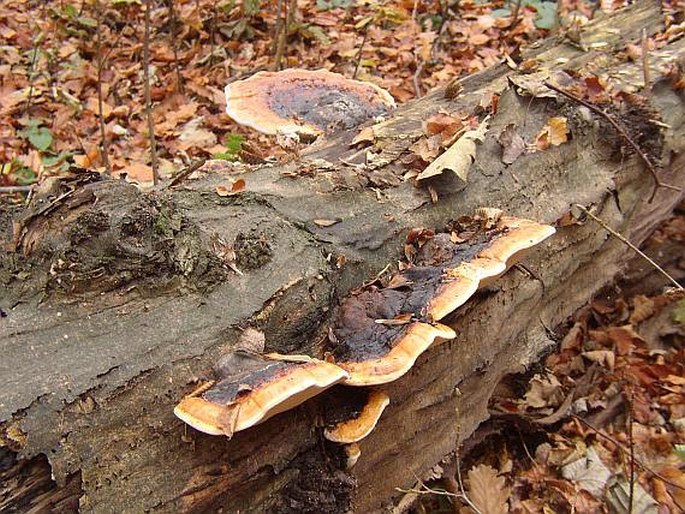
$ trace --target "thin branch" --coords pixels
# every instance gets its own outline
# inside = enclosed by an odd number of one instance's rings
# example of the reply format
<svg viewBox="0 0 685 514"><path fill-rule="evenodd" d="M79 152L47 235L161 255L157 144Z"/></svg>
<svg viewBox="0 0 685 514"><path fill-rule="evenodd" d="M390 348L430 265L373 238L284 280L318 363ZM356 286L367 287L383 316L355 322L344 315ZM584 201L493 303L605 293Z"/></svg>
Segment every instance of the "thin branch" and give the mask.
<svg viewBox="0 0 685 514"><path fill-rule="evenodd" d="M645 95L649 95L651 82L649 66L648 61L648 57L649 53L647 32L646 28L643 28L642 33L641 43L642 51L642 62L643 74L644 90Z"/></svg>
<svg viewBox="0 0 685 514"><path fill-rule="evenodd" d="M579 204L574 204L574 206L578 208L600 225L603 228L613 236L617 238L646 261L661 274L679 290L684 291L685 289L653 260L634 245L625 237L611 228L608 224L593 214L583 206Z"/></svg>
<svg viewBox="0 0 685 514"><path fill-rule="evenodd" d="M633 405L631 393L626 391L625 395L627 402L627 423L629 447L629 497L628 514L633 514L635 483L635 464L634 449L633 426L632 409Z"/></svg>
<svg viewBox="0 0 685 514"><path fill-rule="evenodd" d="M167 186L164 187L164 189L170 188L178 184L191 174L198 169L205 163L207 159L199 159L194 161L189 165L174 176Z"/></svg>
<svg viewBox="0 0 685 514"><path fill-rule="evenodd" d="M150 56L150 12L152 0L145 0L144 34L143 62L144 80L145 108L147 116L148 126L148 135L150 143L151 162L153 173L153 183L156 187L159 181L159 175L156 151L156 145L154 129L154 122L152 112L150 85L150 74L149 70Z"/></svg>
<svg viewBox="0 0 685 514"><path fill-rule="evenodd" d="M597 434L599 436L607 440L616 446L621 452L627 452L624 444L620 442L613 437L599 430L582 418L574 414L571 417L587 427ZM674 482L664 477L643 463L637 458L633 458L634 462L645 471L666 484L674 488L681 490L685 490L685 487Z"/></svg>
<svg viewBox="0 0 685 514"><path fill-rule="evenodd" d="M174 0L166 0L168 8L171 27L170 33L171 37L172 48L174 56L174 63L177 81L177 92L182 95L184 94L184 88L181 73L178 55L178 42L177 38L178 22L175 11L174 4Z"/></svg>
<svg viewBox="0 0 685 514"><path fill-rule="evenodd" d="M362 41L356 56L355 68L352 77L354 79L356 79L361 62L362 58L363 50L367 40L368 34L368 29L371 22L370 22L364 26L364 29Z"/></svg>
<svg viewBox="0 0 685 514"><path fill-rule="evenodd" d="M598 107L578 97L573 94L558 87L545 80L544 85L550 89L559 93L571 100L577 102L603 117L612 125L619 134L635 151L644 163L651 174L655 183L654 188L648 202L651 203L656 193L657 188L661 187L676 191L682 191L681 188L661 182L658 177L656 169L654 165L640 147L633 140L622 126L607 113Z"/></svg>
<svg viewBox="0 0 685 514"><path fill-rule="evenodd" d="M0 186L0 194L12 194L19 193L28 192L32 191L35 187L35 185L23 185L21 186Z"/></svg>
<svg viewBox="0 0 685 514"><path fill-rule="evenodd" d="M37 59L38 51L38 46L42 40L43 34L41 33L34 39L34 44L32 48L32 54L28 72L29 82L29 91L26 103L25 109L25 113L27 113L31 106L33 97L35 76L35 67Z"/></svg>
<svg viewBox="0 0 685 514"><path fill-rule="evenodd" d="M288 3L282 0L278 0L277 5L277 18L275 44L274 68L275 72L281 69L281 63L285 50L288 28L287 24L288 12Z"/></svg>
<svg viewBox="0 0 685 514"><path fill-rule="evenodd" d="M103 112L103 103L104 105L102 86L103 59L102 52L102 6L99 0L96 0L94 7L96 11L96 52L97 74L97 87L98 111L99 125L101 140L101 148L102 160L105 166L106 174L111 176L112 170L109 158L109 147L106 132L105 118Z"/></svg>

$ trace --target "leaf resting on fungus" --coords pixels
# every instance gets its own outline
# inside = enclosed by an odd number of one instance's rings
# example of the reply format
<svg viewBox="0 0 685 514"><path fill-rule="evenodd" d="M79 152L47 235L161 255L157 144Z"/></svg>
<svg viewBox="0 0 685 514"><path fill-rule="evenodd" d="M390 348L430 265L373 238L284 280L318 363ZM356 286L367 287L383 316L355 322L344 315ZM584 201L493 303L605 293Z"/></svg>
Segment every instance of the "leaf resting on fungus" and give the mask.
<svg viewBox="0 0 685 514"><path fill-rule="evenodd" d="M477 129L471 130L466 132L446 151L435 160L423 171L417 177L417 181L440 175L446 170L452 171L465 185L467 182L468 172L475 159L476 151L476 141L483 141L488 128L489 117L486 117Z"/></svg>
<svg viewBox="0 0 685 514"><path fill-rule="evenodd" d="M506 514L509 512L508 499L510 495L510 488L506 486L504 477L498 476L497 471L488 465L481 464L473 467L468 473L469 483L469 493L468 497L481 514Z"/></svg>

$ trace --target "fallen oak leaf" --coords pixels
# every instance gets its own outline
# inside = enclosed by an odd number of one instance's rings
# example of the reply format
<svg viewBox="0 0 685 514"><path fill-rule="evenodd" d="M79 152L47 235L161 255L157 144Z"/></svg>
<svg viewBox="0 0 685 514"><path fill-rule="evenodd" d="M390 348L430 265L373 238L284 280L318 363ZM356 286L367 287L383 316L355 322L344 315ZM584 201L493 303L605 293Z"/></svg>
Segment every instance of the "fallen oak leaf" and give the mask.
<svg viewBox="0 0 685 514"><path fill-rule="evenodd" d="M417 181L440 175L446 170L452 171L461 181L465 187L467 182L468 172L475 159L476 149L476 141L483 141L488 128L489 115L487 116L476 129L465 132L451 147L436 159L423 171L416 178Z"/></svg>
<svg viewBox="0 0 685 514"><path fill-rule="evenodd" d="M510 488L505 485L505 478L498 475L497 471L493 468L485 464L481 464L470 469L468 473L469 483L469 499L481 514L507 514L509 510L508 500L510 495Z"/></svg>
<svg viewBox="0 0 685 514"><path fill-rule="evenodd" d="M239 179L233 182L230 189L222 185L216 186L215 191L219 196L224 197L236 195L243 191L244 191L246 183L244 179Z"/></svg>
<svg viewBox="0 0 685 514"><path fill-rule="evenodd" d="M546 150L551 146L558 146L568 141L568 132L567 119L564 117L552 117L536 137L536 145L539 150Z"/></svg>

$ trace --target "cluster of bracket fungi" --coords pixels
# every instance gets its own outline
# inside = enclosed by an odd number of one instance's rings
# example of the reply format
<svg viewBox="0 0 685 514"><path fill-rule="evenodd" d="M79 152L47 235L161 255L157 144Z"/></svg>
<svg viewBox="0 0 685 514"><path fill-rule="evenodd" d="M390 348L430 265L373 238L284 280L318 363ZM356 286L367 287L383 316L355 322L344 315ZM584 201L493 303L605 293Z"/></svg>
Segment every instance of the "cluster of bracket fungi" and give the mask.
<svg viewBox="0 0 685 514"><path fill-rule="evenodd" d="M525 251L540 243L555 232L553 227L528 220L506 216L496 209L480 209L474 217L461 218L436 234L426 230L410 231L407 244L414 249L407 264L384 285L376 281L352 292L334 309L328 329L328 347L322 360L305 355L259 354L237 351L224 356L216 366L216 380L201 387L183 399L173 411L179 418L201 432L231 437L235 432L246 429L299 405L337 384L345 385L356 392L340 395L343 406L328 405L338 419L329 419L323 435L327 440L344 445L347 467L354 465L360 454L358 443L372 431L390 401L388 394L378 387L398 379L409 371L419 356L433 345L456 337L455 330L439 322L465 303L478 289L488 285L515 263ZM287 82L310 90L317 73L323 77L322 82L346 80L329 72L304 72L300 70L288 70L285 80L278 80L278 74L261 74L269 85ZM226 88L230 115L244 123L231 99L241 95L273 107L269 90L235 83ZM310 134L328 133L331 123L314 124L299 102L297 114L288 130L296 128ZM364 93L384 99L373 86ZM306 86L297 85L297 72ZM325 94L312 94L320 100L328 98ZM363 83L349 80L351 88ZM244 82L256 81L258 74ZM334 102L341 102L340 97L333 95ZM289 114L281 108L279 116Z"/></svg>

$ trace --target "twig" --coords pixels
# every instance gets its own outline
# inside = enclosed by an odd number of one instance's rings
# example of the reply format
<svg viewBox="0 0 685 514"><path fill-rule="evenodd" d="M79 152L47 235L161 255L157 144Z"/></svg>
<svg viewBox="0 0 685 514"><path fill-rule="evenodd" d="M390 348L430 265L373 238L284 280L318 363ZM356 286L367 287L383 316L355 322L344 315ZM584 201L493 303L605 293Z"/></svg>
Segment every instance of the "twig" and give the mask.
<svg viewBox="0 0 685 514"><path fill-rule="evenodd" d="M632 402L632 396L630 392L626 392L627 410L627 423L629 447L629 497L628 514L632 514L633 512L635 482L635 467L634 448L632 412L633 403Z"/></svg>
<svg viewBox="0 0 685 514"><path fill-rule="evenodd" d="M605 118L623 138L635 151L644 163L654 179L655 185L648 202L651 203L656 193L657 188L661 187L676 191L682 191L681 188L661 182L659 178L655 167L647 156L628 134L624 128L607 113L598 107L554 85L548 81L544 81L544 85L550 89L559 93L571 100L577 102Z"/></svg>
<svg viewBox="0 0 685 514"><path fill-rule="evenodd" d="M164 189L170 188L178 184L198 169L205 163L207 159L199 159L194 161L189 165L173 177L169 184L164 187Z"/></svg>
<svg viewBox="0 0 685 514"><path fill-rule="evenodd" d="M276 72L281 69L281 63L284 53L287 39L288 23L288 3L281 0L279 0L277 4L277 9L278 11L277 16L276 35L275 42L276 44L274 60L274 68Z"/></svg>
<svg viewBox="0 0 685 514"><path fill-rule="evenodd" d="M642 51L642 62L643 74L644 90L645 95L649 95L649 90L651 82L649 66L648 61L648 55L649 51L648 44L647 32L646 28L643 28L642 33L641 43Z"/></svg>
<svg viewBox="0 0 685 514"><path fill-rule="evenodd" d="M578 208L600 225L603 228L613 236L617 238L650 264L652 266L679 290L684 291L685 289L653 260L634 245L625 237L611 228L608 224L593 214L583 206L579 204L574 204L574 206Z"/></svg>
<svg viewBox="0 0 685 514"><path fill-rule="evenodd" d="M150 54L149 46L150 40L150 18L151 0L145 0L144 34L144 48L143 57L144 63L143 67L144 75L144 80L145 106L148 124L148 135L150 143L151 162L153 173L153 185L157 185L159 181L159 175L156 151L156 145L154 129L154 122L152 113L150 83L150 74L149 70Z"/></svg>
<svg viewBox="0 0 685 514"><path fill-rule="evenodd" d="M370 22L364 26L364 31L362 41L359 49L357 53L355 66L352 78L356 79L358 71L360 67L364 47L367 40L368 33L368 29L370 24Z"/></svg>
<svg viewBox="0 0 685 514"><path fill-rule="evenodd" d="M522 0L516 0L513 11L512 12L512 21L508 28L512 29L518 23L518 19L522 2Z"/></svg>
<svg viewBox="0 0 685 514"><path fill-rule="evenodd" d="M182 95L184 94L184 90L178 56L178 43L177 39L178 19L177 21L174 5L174 0L167 0L167 4L168 8L171 26L171 31L172 48L174 56L174 63L177 80L177 92Z"/></svg>
<svg viewBox="0 0 685 514"><path fill-rule="evenodd" d="M25 185L21 186L0 186L0 194L11 194L18 193L29 192L35 188L35 185Z"/></svg>
<svg viewBox="0 0 685 514"><path fill-rule="evenodd" d="M424 67L424 61L420 57L420 53L415 46L413 51L413 55L416 65L416 69L412 79L416 97L420 99L422 95L419 80ZM419 0L414 0L412 15L413 25L414 29L418 29L417 13L418 11ZM418 38L415 33L415 40L418 41Z"/></svg>
<svg viewBox="0 0 685 514"><path fill-rule="evenodd" d="M574 414L571 417L587 427L601 437L607 440L616 446L621 452L627 452L624 444L620 442L613 437L599 430L582 418ZM637 458L633 458L634 462L645 471L670 486L680 490L685 490L685 487L674 482L664 477L643 463Z"/></svg>
<svg viewBox="0 0 685 514"><path fill-rule="evenodd" d="M96 11L96 52L97 74L97 87L98 109L99 126L101 139L102 160L105 166L106 174L111 176L112 170L109 158L109 148L106 133L106 129L105 120L103 112L103 106L104 102L102 88L102 73L103 69L102 42L101 24L102 16L102 6L99 0L96 0L94 7Z"/></svg>
<svg viewBox="0 0 685 514"><path fill-rule="evenodd" d="M38 45L39 45L43 35L41 32L34 41L34 44L32 48L32 54L31 61L29 67L28 73L29 79L29 91L26 103L25 109L25 113L27 113L31 106L32 102L34 87L35 76L34 72L35 72L34 68L37 60L38 50Z"/></svg>

